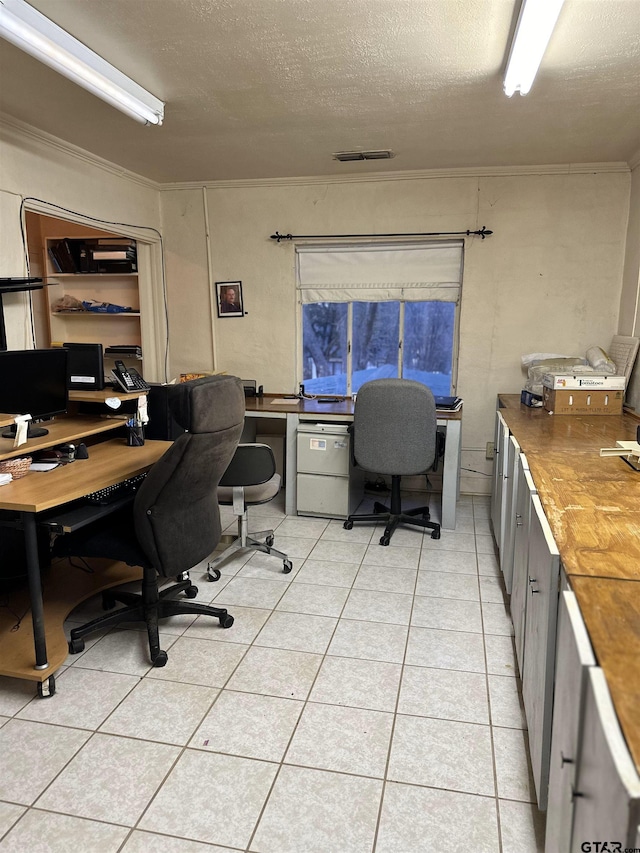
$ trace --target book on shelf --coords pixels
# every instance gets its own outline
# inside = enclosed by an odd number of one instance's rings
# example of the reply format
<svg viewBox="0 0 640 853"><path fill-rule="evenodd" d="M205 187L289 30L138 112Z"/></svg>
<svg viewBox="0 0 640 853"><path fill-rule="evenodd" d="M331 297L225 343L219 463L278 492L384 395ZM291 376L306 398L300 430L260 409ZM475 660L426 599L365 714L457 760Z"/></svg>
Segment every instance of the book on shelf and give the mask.
<svg viewBox="0 0 640 853"><path fill-rule="evenodd" d="M100 249L91 249L91 256L94 261L103 260L133 260L135 257L135 253L132 254L129 250L124 250L108 249L104 250Z"/></svg>

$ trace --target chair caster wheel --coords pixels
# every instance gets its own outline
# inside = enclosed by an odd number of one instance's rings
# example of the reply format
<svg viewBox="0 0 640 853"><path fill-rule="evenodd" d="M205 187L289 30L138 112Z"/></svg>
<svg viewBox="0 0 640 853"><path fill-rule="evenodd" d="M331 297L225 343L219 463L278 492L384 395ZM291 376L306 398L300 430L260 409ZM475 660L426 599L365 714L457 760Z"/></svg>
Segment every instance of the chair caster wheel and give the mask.
<svg viewBox="0 0 640 853"><path fill-rule="evenodd" d="M347 520L343 523L343 528L347 530L349 530L353 528L353 521Z"/></svg>
<svg viewBox="0 0 640 853"><path fill-rule="evenodd" d="M389 546L390 542L390 537L385 535L380 538L379 544L383 546Z"/></svg>
<svg viewBox="0 0 640 853"><path fill-rule="evenodd" d="M436 540L441 538L441 535L440 530L434 530L431 534L431 538Z"/></svg>
<svg viewBox="0 0 640 853"><path fill-rule="evenodd" d="M52 675L47 679L43 682L39 682L37 685L37 691L39 698L43 699L52 697L56 693L55 677Z"/></svg>
<svg viewBox="0 0 640 853"><path fill-rule="evenodd" d="M108 593L103 593L102 598L102 606L103 610L109 610L113 609L116 605L116 601L114 597Z"/></svg>
<svg viewBox="0 0 640 853"><path fill-rule="evenodd" d="M194 584L184 590L185 598L192 599L196 597L198 593L198 589Z"/></svg>
<svg viewBox="0 0 640 853"><path fill-rule="evenodd" d="M85 650L85 643L83 639L71 639L68 644L69 652L72 654L78 654Z"/></svg>
<svg viewBox="0 0 640 853"><path fill-rule="evenodd" d="M221 572L217 569L207 568L207 577L208 581L213 582L219 580L221 576Z"/></svg>
<svg viewBox="0 0 640 853"><path fill-rule="evenodd" d="M152 661L152 665L157 668L165 666L168 660L168 654L164 651L160 651Z"/></svg>
<svg viewBox="0 0 640 853"><path fill-rule="evenodd" d="M274 542L274 536L272 535L268 535L265 540L265 544L269 547L273 546Z"/></svg>
<svg viewBox="0 0 640 853"><path fill-rule="evenodd" d="M222 628L227 629L231 627L234 623L234 618L231 614L226 614L219 618L219 623Z"/></svg>
<svg viewBox="0 0 640 853"><path fill-rule="evenodd" d="M283 560L283 573L287 574L291 572L293 567L293 563L289 560L285 560L284 562Z"/></svg>

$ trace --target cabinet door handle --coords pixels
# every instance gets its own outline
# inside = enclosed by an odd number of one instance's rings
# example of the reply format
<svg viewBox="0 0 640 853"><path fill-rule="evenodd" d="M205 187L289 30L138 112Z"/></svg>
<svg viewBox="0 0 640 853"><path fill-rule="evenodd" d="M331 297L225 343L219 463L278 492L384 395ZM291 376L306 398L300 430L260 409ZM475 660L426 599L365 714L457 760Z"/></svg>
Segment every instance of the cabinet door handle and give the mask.
<svg viewBox="0 0 640 853"><path fill-rule="evenodd" d="M518 527L523 526L522 518L521 514L517 513L516 514L515 516L516 520L516 526Z"/></svg>
<svg viewBox="0 0 640 853"><path fill-rule="evenodd" d="M561 750L561 767L562 767L566 764L574 764L574 760L572 758L568 758L564 756L563 752Z"/></svg>
<svg viewBox="0 0 640 853"><path fill-rule="evenodd" d="M539 593L540 591L531 587L530 586L530 590L532 594ZM529 576L528 580L530 585L536 582L536 579L533 579Z"/></svg>
<svg viewBox="0 0 640 853"><path fill-rule="evenodd" d="M571 801L573 802L576 798L580 798L586 796L582 793L578 791L572 786L571 791Z"/></svg>

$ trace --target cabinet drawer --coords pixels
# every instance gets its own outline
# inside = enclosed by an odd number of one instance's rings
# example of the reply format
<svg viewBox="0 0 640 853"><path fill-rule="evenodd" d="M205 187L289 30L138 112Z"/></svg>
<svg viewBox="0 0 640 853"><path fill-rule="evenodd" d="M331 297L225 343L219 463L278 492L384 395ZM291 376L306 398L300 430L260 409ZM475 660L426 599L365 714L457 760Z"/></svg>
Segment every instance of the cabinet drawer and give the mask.
<svg viewBox="0 0 640 853"><path fill-rule="evenodd" d="M544 811L547 803L549 760L551 736L559 573L559 554L538 495L531 497L531 513L528 558L528 568L523 681L523 697L529 732L530 755L539 808Z"/></svg>
<svg viewBox="0 0 640 853"><path fill-rule="evenodd" d="M616 843L623 849L635 846L640 815L640 781L618 723L604 673L598 666L588 670L585 698L584 718L576 784L577 794L574 801L574 821L571 851L578 853L583 850L585 842L609 841L609 849L616 849Z"/></svg>
<svg viewBox="0 0 640 853"><path fill-rule="evenodd" d="M299 431L297 435L297 472L348 476L350 464L350 437L345 431L333 433Z"/></svg>
<svg viewBox="0 0 640 853"><path fill-rule="evenodd" d="M526 610L528 587L528 557L531 505L531 497L537 493L524 453L520 455L515 511L513 571L510 607L514 630L515 647L519 670L522 676L524 665L524 646L526 619Z"/></svg>
<svg viewBox="0 0 640 853"><path fill-rule="evenodd" d="M573 799L588 669L596 664L593 652L576 597L572 591L565 591L560 595L559 604L557 654L549 780L549 794L546 829L546 853L570 850L573 815Z"/></svg>
<svg viewBox="0 0 640 853"><path fill-rule="evenodd" d="M329 476L301 473L297 477L297 511L301 514L315 514L325 517L337 517L345 518L349 513L349 477Z"/></svg>

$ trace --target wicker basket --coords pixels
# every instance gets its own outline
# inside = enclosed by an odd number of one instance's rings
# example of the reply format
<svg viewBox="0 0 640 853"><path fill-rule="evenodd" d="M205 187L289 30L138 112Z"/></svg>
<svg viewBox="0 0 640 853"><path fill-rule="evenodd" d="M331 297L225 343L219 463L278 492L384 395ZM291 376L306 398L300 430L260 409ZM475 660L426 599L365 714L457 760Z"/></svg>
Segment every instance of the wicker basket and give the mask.
<svg viewBox="0 0 640 853"><path fill-rule="evenodd" d="M13 479L18 479L24 476L29 470L31 463L31 457L22 457L20 458L13 458L0 461L0 473L10 473Z"/></svg>

